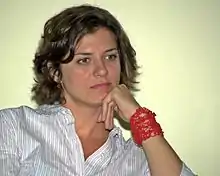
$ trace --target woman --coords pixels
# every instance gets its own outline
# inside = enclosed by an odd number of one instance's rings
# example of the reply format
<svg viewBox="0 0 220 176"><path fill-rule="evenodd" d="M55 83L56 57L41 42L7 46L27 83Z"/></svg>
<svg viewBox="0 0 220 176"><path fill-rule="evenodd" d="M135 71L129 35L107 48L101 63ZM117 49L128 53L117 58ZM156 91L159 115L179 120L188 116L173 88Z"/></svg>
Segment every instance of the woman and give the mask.
<svg viewBox="0 0 220 176"><path fill-rule="evenodd" d="M24 106L16 108L5 109L0 112L0 175L24 175L52 175L78 176L93 175L108 175L125 176L129 175L176 176L190 176L195 175L183 163L164 138L160 125L156 122L154 113L147 109L140 106L135 100L130 92L136 90L136 77L138 73L138 67L136 62L135 53L123 29L119 23L108 11L94 6L84 5L66 9L46 22L39 47L35 55L34 64L35 77L36 84L32 87L33 98L40 106L36 109ZM132 139L125 141L120 128L114 127L113 117L116 114L131 125Z"/></svg>

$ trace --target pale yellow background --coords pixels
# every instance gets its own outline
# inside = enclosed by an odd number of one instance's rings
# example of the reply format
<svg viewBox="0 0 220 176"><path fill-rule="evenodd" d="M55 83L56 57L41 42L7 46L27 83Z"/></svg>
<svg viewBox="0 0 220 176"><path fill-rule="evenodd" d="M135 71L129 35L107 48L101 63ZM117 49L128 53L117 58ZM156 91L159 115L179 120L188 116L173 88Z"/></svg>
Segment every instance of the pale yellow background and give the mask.
<svg viewBox="0 0 220 176"><path fill-rule="evenodd" d="M95 1L53 0L0 0L0 7L0 109L24 104L34 106L30 99L30 91L33 81L32 68L32 61L37 44L45 21L51 16L68 6L85 2L101 5L109 10L120 20L127 32L137 52L138 61L142 67L140 80L141 82L140 86L141 90L136 97L139 103L157 112L159 121L164 129L166 137L173 147L185 162L196 172L200 175L209 176L215 176L220 175L220 167L219 134L220 86L220 52L220 0L161 0L157 1L141 0L99 0ZM130 132L124 131L127 139Z"/></svg>

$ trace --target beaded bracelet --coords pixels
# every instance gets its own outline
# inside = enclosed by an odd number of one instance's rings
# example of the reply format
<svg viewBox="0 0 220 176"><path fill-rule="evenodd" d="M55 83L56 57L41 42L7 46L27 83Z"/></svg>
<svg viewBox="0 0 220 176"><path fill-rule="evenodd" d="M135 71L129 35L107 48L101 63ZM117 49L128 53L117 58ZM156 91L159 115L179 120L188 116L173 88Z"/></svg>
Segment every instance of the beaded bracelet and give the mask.
<svg viewBox="0 0 220 176"><path fill-rule="evenodd" d="M163 132L161 128L159 123L157 123L155 118L156 114L146 108L142 107L139 108L135 110L137 111L131 116L130 121L130 125L131 131L134 141L137 145L141 145L143 141L149 139L147 138L153 137L159 135L163 136Z"/></svg>

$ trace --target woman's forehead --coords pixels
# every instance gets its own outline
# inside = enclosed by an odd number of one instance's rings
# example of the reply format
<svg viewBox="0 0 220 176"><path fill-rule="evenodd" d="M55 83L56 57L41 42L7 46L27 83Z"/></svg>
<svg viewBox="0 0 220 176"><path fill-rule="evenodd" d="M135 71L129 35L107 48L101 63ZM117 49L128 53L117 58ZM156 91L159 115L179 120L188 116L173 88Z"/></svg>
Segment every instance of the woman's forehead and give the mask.
<svg viewBox="0 0 220 176"><path fill-rule="evenodd" d="M92 33L85 34L78 42L76 46L75 51L84 50L91 50L96 49L105 50L109 50L113 48L117 48L117 44L115 35L109 29L103 28L101 28Z"/></svg>

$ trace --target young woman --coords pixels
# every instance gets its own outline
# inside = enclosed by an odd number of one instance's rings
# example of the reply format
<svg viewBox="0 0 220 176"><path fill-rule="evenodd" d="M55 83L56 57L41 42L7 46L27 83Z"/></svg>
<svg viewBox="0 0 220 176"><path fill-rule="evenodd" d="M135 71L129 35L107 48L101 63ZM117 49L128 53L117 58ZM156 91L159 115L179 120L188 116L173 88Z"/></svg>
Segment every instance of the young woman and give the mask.
<svg viewBox="0 0 220 176"><path fill-rule="evenodd" d="M34 99L40 107L34 109L24 106L16 108L5 109L0 111L0 175L4 176L9 175L24 176L29 175L44 176L105 176L109 175L120 176L150 176L190 176L194 175L173 150L164 137L160 125L156 122L154 113L138 104L131 92L136 90L136 77L138 73L138 67L135 56L135 52L130 43L128 38L119 22L107 11L97 7L85 5L68 8L54 16L46 22L40 43L34 59L35 83L32 90ZM120 128L114 126L113 119L115 114L130 124L132 136L128 141L124 140Z"/></svg>

